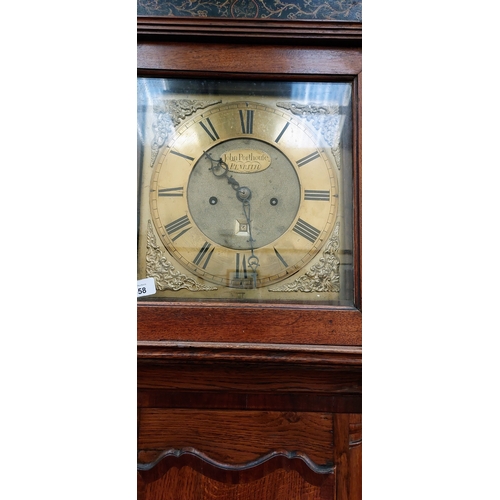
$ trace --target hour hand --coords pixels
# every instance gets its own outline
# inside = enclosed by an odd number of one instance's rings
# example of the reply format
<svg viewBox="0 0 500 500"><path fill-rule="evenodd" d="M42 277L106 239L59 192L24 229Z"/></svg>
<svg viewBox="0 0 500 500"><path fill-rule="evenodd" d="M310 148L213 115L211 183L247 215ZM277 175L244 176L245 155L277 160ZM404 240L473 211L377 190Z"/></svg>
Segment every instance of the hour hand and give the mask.
<svg viewBox="0 0 500 500"><path fill-rule="evenodd" d="M210 154L204 151L206 157L210 160L212 166L208 169L217 177L222 177L227 176L228 169L228 165L220 158L219 160L214 160Z"/></svg>
<svg viewBox="0 0 500 500"><path fill-rule="evenodd" d="M239 184L233 177L228 175L229 168L227 164L221 158L218 160L214 160L209 153L204 151L205 155L211 162L211 166L209 169L213 174L216 178L221 178L226 177L227 181L236 192L237 190L237 198L241 201L248 199L248 195L244 192L240 195L239 193L240 189L248 190L248 188L240 188Z"/></svg>

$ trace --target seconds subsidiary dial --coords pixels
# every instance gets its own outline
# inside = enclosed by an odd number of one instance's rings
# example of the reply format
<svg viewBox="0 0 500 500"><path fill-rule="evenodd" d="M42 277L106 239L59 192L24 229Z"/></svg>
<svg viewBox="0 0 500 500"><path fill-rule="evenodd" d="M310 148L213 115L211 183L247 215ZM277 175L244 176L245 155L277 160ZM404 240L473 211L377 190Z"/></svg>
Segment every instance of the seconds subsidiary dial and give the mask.
<svg viewBox="0 0 500 500"><path fill-rule="evenodd" d="M255 102L233 102L213 107L181 125L159 159L152 175L150 189L150 210L157 233L170 254L187 270L209 282L233 288L258 288L283 280L303 268L322 248L333 229L338 207L338 189L335 165L318 145L319 141L311 129L283 111Z"/></svg>

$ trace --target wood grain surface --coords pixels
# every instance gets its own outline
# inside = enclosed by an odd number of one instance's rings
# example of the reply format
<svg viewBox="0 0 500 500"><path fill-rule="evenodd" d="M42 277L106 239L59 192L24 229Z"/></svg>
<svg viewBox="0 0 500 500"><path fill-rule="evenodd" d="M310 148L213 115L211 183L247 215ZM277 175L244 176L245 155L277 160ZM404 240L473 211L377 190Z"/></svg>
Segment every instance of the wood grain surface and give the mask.
<svg viewBox="0 0 500 500"><path fill-rule="evenodd" d="M332 415L327 413L255 411L226 411L144 408L140 412L139 437L138 441L139 455L139 462L152 461L152 457L170 448L180 449L186 447L192 447L219 462L233 464L241 464L253 461L270 452L280 450L299 450L319 465L331 464L333 453L332 426Z"/></svg>
<svg viewBox="0 0 500 500"><path fill-rule="evenodd" d="M308 79L320 75L328 75L330 80L333 73L338 77L355 76L361 72L361 49L348 47L343 49L328 47L261 45L238 44L228 45L214 43L166 42L155 43L149 42L138 43L138 70L168 71L189 73L196 72L224 74L229 72L234 76L241 74L257 76L270 75L277 79L281 75L307 75Z"/></svg>
<svg viewBox="0 0 500 500"><path fill-rule="evenodd" d="M218 304L141 302L138 304L137 319L138 341L203 341L241 343L277 343L316 345L361 345L361 312L357 310L333 310L326 308L275 307L260 305L250 305Z"/></svg>
<svg viewBox="0 0 500 500"><path fill-rule="evenodd" d="M156 482L142 483L139 492L138 500L245 500L276 500L280 499L293 500L330 500L334 498L335 478L334 474L321 478L323 482L319 485L312 484L304 479L297 471L279 469L251 482L239 482L235 484L225 481L221 473L220 481L208 477L194 470L190 466L171 469ZM178 492L182 492L181 498Z"/></svg>

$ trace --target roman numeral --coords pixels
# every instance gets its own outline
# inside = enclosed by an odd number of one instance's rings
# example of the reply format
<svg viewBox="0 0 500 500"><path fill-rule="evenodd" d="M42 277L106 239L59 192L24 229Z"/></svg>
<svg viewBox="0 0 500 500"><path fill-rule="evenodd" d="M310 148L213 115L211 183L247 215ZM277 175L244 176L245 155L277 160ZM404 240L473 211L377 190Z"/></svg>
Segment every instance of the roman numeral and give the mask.
<svg viewBox="0 0 500 500"><path fill-rule="evenodd" d="M286 261L284 259L280 254L276 248L274 248L274 251L276 256L281 262L284 266L284 267L288 267L288 265Z"/></svg>
<svg viewBox="0 0 500 500"><path fill-rule="evenodd" d="M188 160L189 161L193 161L194 159L194 158L184 154L178 152L173 150L171 150L171 153L175 155Z"/></svg>
<svg viewBox="0 0 500 500"><path fill-rule="evenodd" d="M277 137L276 136L275 143L278 143L287 129L290 124L291 123L287 122Z"/></svg>
<svg viewBox="0 0 500 500"><path fill-rule="evenodd" d="M234 288L245 289L251 289L256 288L257 273L253 271L247 267L248 263L244 254L236 253L235 258L235 263L234 274L232 271L230 274L230 287Z"/></svg>
<svg viewBox="0 0 500 500"><path fill-rule="evenodd" d="M208 127L202 121L198 122L203 129L213 141L219 139L219 136L212 123L208 117L206 120Z"/></svg>
<svg viewBox="0 0 500 500"><path fill-rule="evenodd" d="M300 167L301 167L310 162L320 157L320 155L318 151L316 151L312 153L297 161L297 166Z"/></svg>
<svg viewBox="0 0 500 500"><path fill-rule="evenodd" d="M299 218L296 224L292 230L308 240L313 243L318 237L321 231Z"/></svg>
<svg viewBox="0 0 500 500"><path fill-rule="evenodd" d="M182 197L183 195L183 187L174 187L176 188L171 188L159 189L158 192L158 196L163 197Z"/></svg>
<svg viewBox="0 0 500 500"><path fill-rule="evenodd" d="M176 220L173 221L165 226L167 234L175 233L181 229L186 228L174 237L173 236L172 241L174 241L191 229L190 222L189 218L185 215Z"/></svg>
<svg viewBox="0 0 500 500"><path fill-rule="evenodd" d="M198 266L203 263L202 268L205 270L215 249L215 246L209 253L209 250L211 246L211 244L207 242L205 242L203 246L202 246L194 260L194 264Z"/></svg>
<svg viewBox="0 0 500 500"><path fill-rule="evenodd" d="M330 201L330 192L326 190L305 190L304 195L304 200L317 201Z"/></svg>
<svg viewBox="0 0 500 500"><path fill-rule="evenodd" d="M246 110L246 121L244 115L243 110L239 110L241 129L242 129L242 133L247 134L252 134L253 132L253 126L254 110Z"/></svg>

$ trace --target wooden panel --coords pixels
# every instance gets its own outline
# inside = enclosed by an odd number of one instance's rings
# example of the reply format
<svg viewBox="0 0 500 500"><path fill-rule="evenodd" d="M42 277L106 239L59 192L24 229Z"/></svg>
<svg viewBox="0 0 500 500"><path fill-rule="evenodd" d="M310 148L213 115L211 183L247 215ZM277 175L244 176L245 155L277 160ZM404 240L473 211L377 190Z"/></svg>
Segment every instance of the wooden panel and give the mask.
<svg viewBox="0 0 500 500"><path fill-rule="evenodd" d="M237 363L239 367L243 363L251 363L275 367L280 365L299 368L308 367L316 369L338 367L361 367L361 346L320 345L294 344L244 343L191 342L177 341L138 341L138 358L142 360L149 359L153 360L195 363L209 364L213 366L219 364Z"/></svg>
<svg viewBox="0 0 500 500"><path fill-rule="evenodd" d="M342 392L347 393L361 393L361 371L360 367L347 369L337 368L337 369L277 366L246 364L242 363L236 366L228 364L187 364L143 362L138 364L137 381L138 387L145 389L155 389L207 391L229 391L289 393L311 392L329 394Z"/></svg>
<svg viewBox="0 0 500 500"><path fill-rule="evenodd" d="M325 413L252 411L217 411L205 410L140 408L139 436L138 443L140 463L150 463L160 456L162 452L171 448L178 449L193 447L219 463L240 464L256 460L270 452L284 450L298 450L303 453L318 465L331 464L333 455L332 430L332 415Z"/></svg>
<svg viewBox="0 0 500 500"><path fill-rule="evenodd" d="M138 44L138 69L181 71L185 74L187 69L192 72L222 73L264 75L297 75L301 74L314 75L322 75L355 76L361 72L361 49L357 48L306 47L255 45L238 44L228 45L209 43L204 44L171 42L167 43L152 43L144 42Z"/></svg>
<svg viewBox="0 0 500 500"><path fill-rule="evenodd" d="M312 309L284 307L244 306L234 307L236 305L214 306L192 303L138 303L137 320L138 341L197 341L267 343L342 345L361 346L361 312L357 310L331 310L319 308ZM243 329L242 325L252 325Z"/></svg>
<svg viewBox="0 0 500 500"><path fill-rule="evenodd" d="M337 473L337 494L339 500L361 500L361 414L333 414L334 446L334 461Z"/></svg>
<svg viewBox="0 0 500 500"><path fill-rule="evenodd" d="M351 414L349 422L349 456L348 460L349 474L349 498L353 500L361 500L362 496L362 437L361 422L362 418L361 414Z"/></svg>
<svg viewBox="0 0 500 500"><path fill-rule="evenodd" d="M303 393L287 394L258 393L254 394L236 393L221 393L188 391L138 390L138 407L177 408L231 409L295 411L334 412L360 412L362 406L361 395L345 394L330 396Z"/></svg>
<svg viewBox="0 0 500 500"><path fill-rule="evenodd" d="M334 475L327 476L322 485L313 485L302 478L298 472L279 469L264 477L248 483L234 484L227 484L207 477L188 467L171 469L157 481L143 485L140 491L139 500L269 500L277 499L296 500L329 500L334 498ZM182 491L182 497L178 493Z"/></svg>

